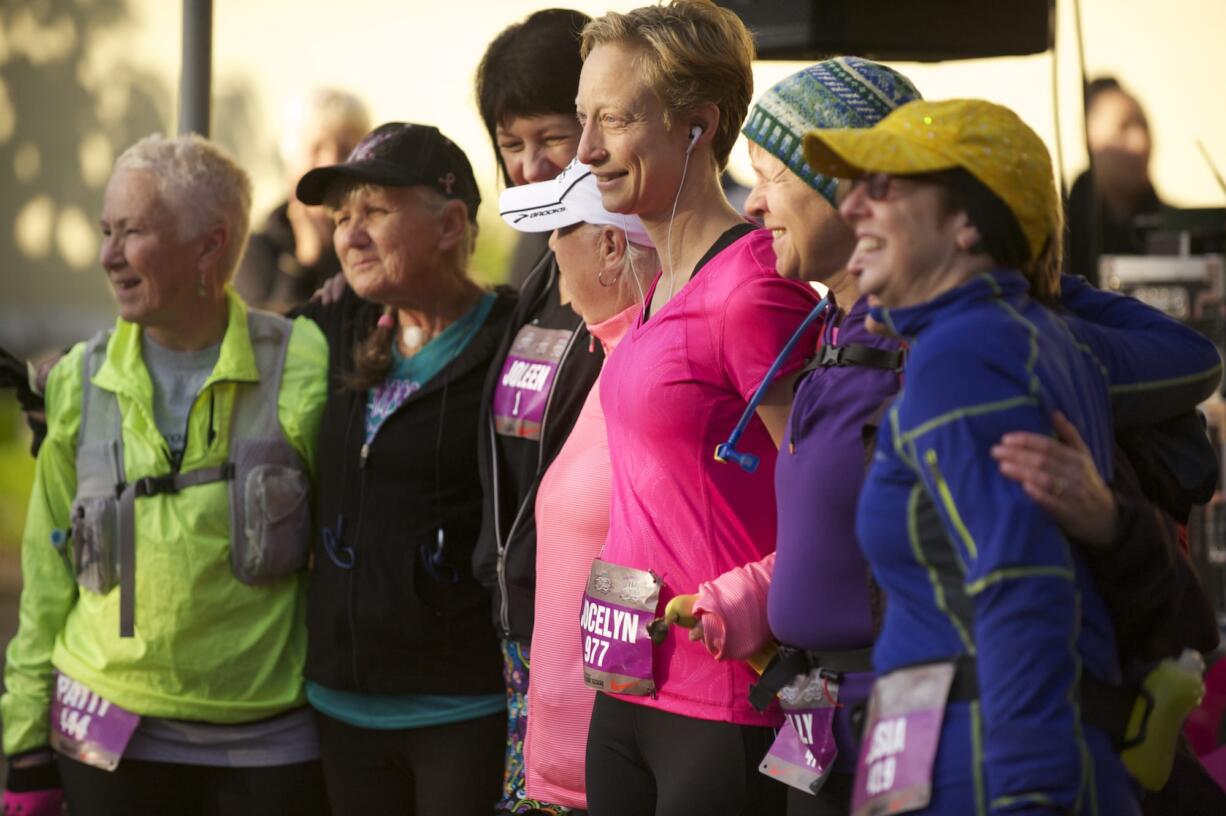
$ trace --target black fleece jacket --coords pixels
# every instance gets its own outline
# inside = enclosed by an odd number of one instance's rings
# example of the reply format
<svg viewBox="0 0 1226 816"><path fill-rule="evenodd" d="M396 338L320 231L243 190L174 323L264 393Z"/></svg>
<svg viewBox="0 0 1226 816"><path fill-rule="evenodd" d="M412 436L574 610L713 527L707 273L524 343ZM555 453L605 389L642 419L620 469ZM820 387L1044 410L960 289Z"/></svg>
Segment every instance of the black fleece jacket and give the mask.
<svg viewBox="0 0 1226 816"><path fill-rule="evenodd" d="M381 309L347 291L342 300L326 308L310 303L301 313L317 322L330 342L329 395L322 420L318 452L317 532L309 585L307 678L329 688L375 694L438 693L461 694L495 693L503 689L498 641L488 619L489 594L472 577L472 555L480 525L481 495L477 471L477 431L483 384L515 303L515 294L501 290L485 322L461 353L386 419L367 452L363 452L366 393L343 385L344 373L352 370L353 345L372 330Z"/></svg>
<svg viewBox="0 0 1226 816"><path fill-rule="evenodd" d="M547 252L524 283L517 308L512 314L488 374L482 394L478 453L483 500L481 526L474 563L474 574L493 594L493 623L502 637L523 642L530 641L534 617L536 529L534 512L538 483L571 431L582 406L604 362L600 344L592 345L586 328L577 314L574 318L574 335L554 378L553 390L542 424L535 474L530 483L516 487L506 477L494 428L492 406L495 389L506 357L519 330L543 312L550 297L556 297L560 275L552 252Z"/></svg>

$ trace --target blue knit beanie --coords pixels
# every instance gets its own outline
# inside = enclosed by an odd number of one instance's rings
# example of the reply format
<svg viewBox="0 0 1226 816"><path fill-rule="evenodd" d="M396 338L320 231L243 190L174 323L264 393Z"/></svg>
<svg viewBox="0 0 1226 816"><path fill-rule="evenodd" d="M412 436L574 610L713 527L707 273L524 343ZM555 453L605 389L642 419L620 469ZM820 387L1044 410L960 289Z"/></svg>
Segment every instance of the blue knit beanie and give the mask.
<svg viewBox="0 0 1226 816"><path fill-rule="evenodd" d="M838 57L809 66L777 83L765 92L751 110L742 131L748 139L775 156L834 205L837 181L808 167L803 154L803 137L806 132L814 129L870 127L898 107L921 96L910 80L898 72L883 65L857 57Z"/></svg>

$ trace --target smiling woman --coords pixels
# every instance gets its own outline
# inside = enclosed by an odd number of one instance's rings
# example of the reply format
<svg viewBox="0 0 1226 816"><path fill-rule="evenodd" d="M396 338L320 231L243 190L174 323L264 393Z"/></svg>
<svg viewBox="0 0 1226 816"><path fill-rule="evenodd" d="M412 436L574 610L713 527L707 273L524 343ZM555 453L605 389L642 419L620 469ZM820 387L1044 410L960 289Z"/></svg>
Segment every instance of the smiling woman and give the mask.
<svg viewBox="0 0 1226 816"><path fill-rule="evenodd" d="M793 379L815 341L815 329L796 347L742 443L762 460L763 470L751 475L712 460L712 452L736 423L782 346L818 300L808 286L776 274L771 234L744 221L727 202L718 183L752 96L753 40L738 17L710 2L678 1L600 17L583 31L584 61L576 107L583 129L577 157L592 169L605 211L639 216L664 265L639 316L629 328L600 376L611 466L610 528L603 552L592 566L593 582L613 568L651 582L660 576L662 605L728 570L766 557L775 542L773 469ZM757 712L746 702L753 671L741 663L712 661L701 644L671 635L659 647L640 637L639 695L612 691L626 688L625 678L612 679L595 695L586 760L588 807L593 814L746 814L778 812L785 790L755 770L772 737L778 714Z"/></svg>
<svg viewBox="0 0 1226 816"><path fill-rule="evenodd" d="M573 113L575 87L581 65L578 49L578 33L590 19L581 12L565 9L548 9L531 14L527 19L503 30L489 45L476 72L476 91L482 120L496 148L506 184L513 186L553 179L574 157L580 131Z"/></svg>
<svg viewBox="0 0 1226 816"><path fill-rule="evenodd" d="M234 273L243 245L250 213L250 187L237 189L240 194L229 196L240 203L238 212L220 212L210 208L207 198L190 208L184 198L191 193L181 179L160 175L145 151L133 150L121 157L106 190L100 223L103 237L99 256L116 296L121 318L142 324L153 338L168 347L188 350L213 342L224 330L226 306L224 287ZM226 185L224 179L210 182L215 187Z"/></svg>
<svg viewBox="0 0 1226 816"><path fill-rule="evenodd" d="M325 204L335 223L333 238L349 287L338 303L308 305L303 312L318 322L330 342L329 395L319 436L321 471L317 518L320 530L308 592L307 696L316 712L332 813L489 814L497 797L502 765L505 707L497 642L488 618L488 597L469 570L481 515L476 461L477 423L483 383L510 314L513 296L483 291L468 276L480 199L468 159L460 148L433 126L388 122L365 136L345 162L309 171L298 184L297 195L306 205Z"/></svg>
<svg viewBox="0 0 1226 816"><path fill-rule="evenodd" d="M563 280L553 254L537 236L523 235L508 278L520 283L520 297L485 383L478 452L483 497L481 533L473 561L475 574L491 592L494 624L502 640L508 719L503 793L495 813L563 814L568 806L583 807L582 794L536 779L523 751L529 727L527 698L531 677L537 562L534 504L543 475L569 435L603 360L603 353L574 309L569 280ZM480 111L510 191L528 182L542 183L559 175L573 158L580 132L573 112L581 65L579 33L590 18L572 9L546 9L506 28L488 46L476 75L476 90ZM525 383L515 373L528 369L549 375Z"/></svg>
<svg viewBox="0 0 1226 816"><path fill-rule="evenodd" d="M4 749L10 760L4 810L58 814L49 788L59 770L69 808L82 815L151 812L257 813L284 810L313 814L322 812L323 783L313 717L304 704L301 676L306 639L301 598L309 547L316 432L324 404L325 340L313 324L250 311L229 286L248 228L251 185L244 171L214 145L193 135L168 140L154 135L122 153L104 195L100 260L120 306L116 327L76 347L55 366L47 383L48 435L41 451L23 546L22 624L8 652L3 700Z"/></svg>
<svg viewBox="0 0 1226 816"><path fill-rule="evenodd" d="M911 343L905 386L881 423L871 468L859 500L856 529L863 551L889 599L872 658L877 674L863 737L873 748L859 764L851 803L856 811L887 807L906 789L930 792L919 813L946 815L992 811L1139 814L1138 796L1110 735L1125 727L1087 703L1121 695L1127 712L1137 694L1122 679L1114 628L1097 577L1048 513L1001 473L990 451L1003 434L1018 431L1054 437L1053 412L1060 411L1076 427L1099 474L1112 474L1115 429L1175 417L1215 391L1222 366L1212 342L1134 300L1092 290L1083 280L1057 277L1062 214L1048 154L1035 132L1007 107L973 99L910 102L867 129L815 130L806 136L806 159L817 172L849 179L839 210L859 238L849 269L880 302L873 315ZM1046 308L1056 296L1079 319ZM940 693L924 701L915 690L926 684ZM1019 686L1017 666L1026 666L1026 682ZM902 722L909 740L896 739Z"/></svg>

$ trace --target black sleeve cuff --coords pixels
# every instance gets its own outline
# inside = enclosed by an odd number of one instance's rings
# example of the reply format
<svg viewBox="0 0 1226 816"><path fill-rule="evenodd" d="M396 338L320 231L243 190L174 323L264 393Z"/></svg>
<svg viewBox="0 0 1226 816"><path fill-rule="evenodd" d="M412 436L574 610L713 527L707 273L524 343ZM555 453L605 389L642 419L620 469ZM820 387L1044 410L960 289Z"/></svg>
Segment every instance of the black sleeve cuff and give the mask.
<svg viewBox="0 0 1226 816"><path fill-rule="evenodd" d="M9 763L5 785L6 789L13 792L24 792L60 788L61 784L58 769L58 764L53 755L50 761L24 767L14 767L11 760L32 752L26 752L9 758ZM41 748L36 750L43 751L47 748Z"/></svg>

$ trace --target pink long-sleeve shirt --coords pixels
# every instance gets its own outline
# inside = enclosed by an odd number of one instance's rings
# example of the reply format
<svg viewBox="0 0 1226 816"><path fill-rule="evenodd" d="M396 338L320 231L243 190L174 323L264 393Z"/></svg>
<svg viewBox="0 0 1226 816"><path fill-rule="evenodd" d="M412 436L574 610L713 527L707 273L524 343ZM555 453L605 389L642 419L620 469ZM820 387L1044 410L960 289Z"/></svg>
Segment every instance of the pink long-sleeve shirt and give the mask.
<svg viewBox="0 0 1226 816"><path fill-rule="evenodd" d="M727 438L782 347L818 300L809 286L777 276L769 232L755 229L714 253L683 288L649 320L635 322L605 365L601 380L601 398L607 421L613 480L609 536L602 557L607 562L655 572L662 580L660 610L675 595L696 592L700 585L738 566L761 560L775 548L776 527L773 474L777 452L765 426L754 416L738 446L761 457L760 468L752 474L713 459L716 446ZM748 687L756 676L742 663L713 661L705 646L675 631L654 652L655 697L618 695L622 700L696 718L748 725L775 725L778 712L758 712L747 702ZM783 377L798 370L817 345L816 325L777 374Z"/></svg>
<svg viewBox="0 0 1226 816"><path fill-rule="evenodd" d="M609 452L597 378L581 410L572 431L542 479L536 497L537 536L535 614L525 756L527 793L531 799L586 810L585 781L585 746L595 691L584 685L581 640L578 629L582 599L592 562L604 545L608 530L611 484ZM638 304L604 322L587 327L609 354L641 311Z"/></svg>

